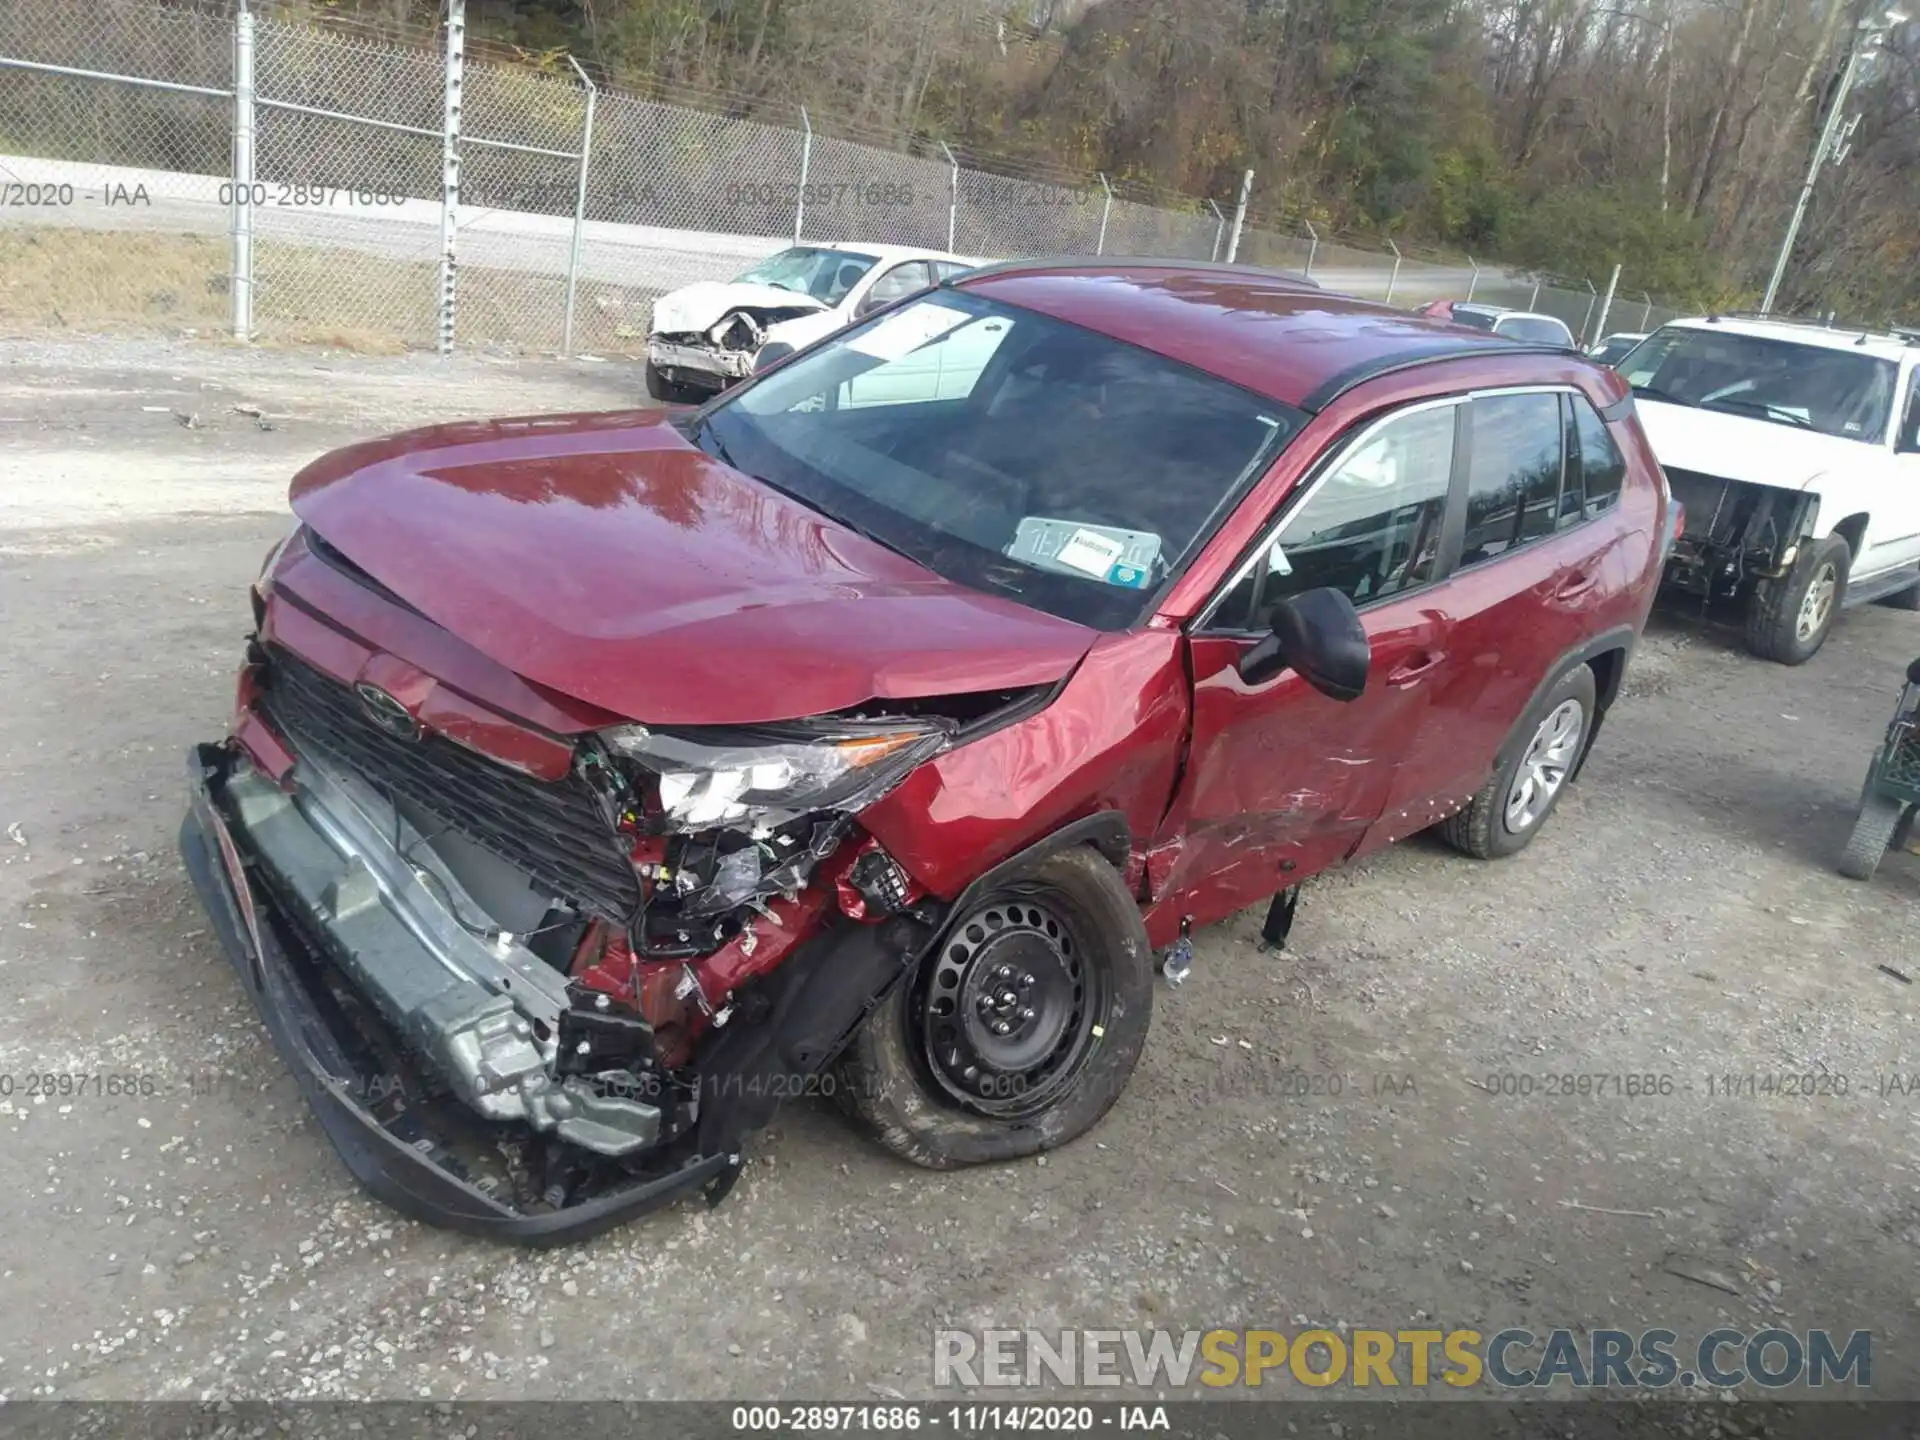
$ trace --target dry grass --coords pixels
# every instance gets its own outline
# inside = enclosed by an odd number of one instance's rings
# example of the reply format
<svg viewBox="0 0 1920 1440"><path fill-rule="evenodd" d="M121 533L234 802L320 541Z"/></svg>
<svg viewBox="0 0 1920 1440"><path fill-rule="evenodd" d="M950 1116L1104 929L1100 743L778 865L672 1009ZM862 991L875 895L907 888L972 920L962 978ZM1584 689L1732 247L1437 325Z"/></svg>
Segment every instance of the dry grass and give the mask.
<svg viewBox="0 0 1920 1440"><path fill-rule="evenodd" d="M0 327L12 332L150 330L224 335L230 325L229 242L223 237L145 232L44 228L0 228ZM374 353L435 346L438 264L256 239L254 318L257 339ZM537 352L559 349L565 293L561 278L466 266L459 271L459 346L511 346ZM605 355L641 350L652 292L583 281L576 303L576 346Z"/></svg>

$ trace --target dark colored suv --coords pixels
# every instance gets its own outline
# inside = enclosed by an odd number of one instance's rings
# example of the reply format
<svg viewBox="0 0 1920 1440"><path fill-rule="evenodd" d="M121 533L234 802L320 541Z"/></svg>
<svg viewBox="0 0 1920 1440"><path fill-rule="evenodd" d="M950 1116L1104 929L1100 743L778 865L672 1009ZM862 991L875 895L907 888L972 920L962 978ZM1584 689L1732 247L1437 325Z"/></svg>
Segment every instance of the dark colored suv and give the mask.
<svg viewBox="0 0 1920 1440"><path fill-rule="evenodd" d="M1507 855L1531 840L1584 760L1653 598L1669 501L1620 376L1590 362L1226 266L1114 261L1017 263L972 272L808 347L698 411L551 416L450 425L347 448L307 466L291 487L299 524L263 566L232 735L194 750L184 856L266 1024L347 1163L379 1195L435 1222L534 1241L582 1235L694 1186L718 1200L738 1174L743 1141L786 1096L834 1093L887 1149L936 1168L1030 1154L1073 1140L1113 1104L1143 1047L1157 949L1324 870L1431 826L1471 856Z"/></svg>

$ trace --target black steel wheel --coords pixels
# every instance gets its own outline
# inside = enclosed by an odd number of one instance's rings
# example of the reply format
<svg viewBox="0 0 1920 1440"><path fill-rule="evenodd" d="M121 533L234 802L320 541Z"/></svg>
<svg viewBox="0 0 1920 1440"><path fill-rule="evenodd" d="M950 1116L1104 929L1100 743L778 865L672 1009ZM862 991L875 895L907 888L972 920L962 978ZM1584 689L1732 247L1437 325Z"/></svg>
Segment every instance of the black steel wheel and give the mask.
<svg viewBox="0 0 1920 1440"><path fill-rule="evenodd" d="M1089 847L1077 846L1049 855L968 907L909 979L872 1013L840 1059L836 1096L884 1147L920 1165L944 1168L1029 1155L1067 1143L1093 1126L1116 1101L1143 1048L1152 1001L1152 958L1140 912L1110 862Z"/></svg>
<svg viewBox="0 0 1920 1440"><path fill-rule="evenodd" d="M1097 951L1080 920L1053 895L994 899L961 918L915 988L913 1007L920 1059L933 1081L960 1106L990 1116L1012 1117L1044 1110L1086 1061L1094 1035L1108 1020L1109 987L1103 969L1086 961Z"/></svg>

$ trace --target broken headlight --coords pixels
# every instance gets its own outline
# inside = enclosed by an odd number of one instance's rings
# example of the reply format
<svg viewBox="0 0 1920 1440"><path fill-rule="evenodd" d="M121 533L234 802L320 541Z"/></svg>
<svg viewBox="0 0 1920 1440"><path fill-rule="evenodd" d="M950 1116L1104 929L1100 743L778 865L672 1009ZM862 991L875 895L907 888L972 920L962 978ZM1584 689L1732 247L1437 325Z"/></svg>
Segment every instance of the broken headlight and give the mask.
<svg viewBox="0 0 1920 1440"><path fill-rule="evenodd" d="M797 816L820 811L856 812L873 803L949 742L951 727L936 721L831 719L749 730L711 731L699 738L629 725L603 732L601 738L615 754L631 759L656 775L664 829L685 834L744 823L756 830L769 829Z"/></svg>

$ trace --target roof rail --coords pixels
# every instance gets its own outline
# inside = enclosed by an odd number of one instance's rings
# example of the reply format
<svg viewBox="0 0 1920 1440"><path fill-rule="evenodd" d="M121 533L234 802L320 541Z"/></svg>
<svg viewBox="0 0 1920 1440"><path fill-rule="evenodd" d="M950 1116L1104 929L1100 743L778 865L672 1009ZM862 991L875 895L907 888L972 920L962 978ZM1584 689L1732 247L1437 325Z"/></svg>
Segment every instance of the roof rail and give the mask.
<svg viewBox="0 0 1920 1440"><path fill-rule="evenodd" d="M1323 290L1319 282L1301 273L1243 263L1232 263L1179 258L1114 254L1089 256L1085 254L1040 256L1002 261L980 266L952 279L970 281L991 275L1041 270L1106 268L1178 270L1256 276L1283 281L1306 289Z"/></svg>
<svg viewBox="0 0 1920 1440"><path fill-rule="evenodd" d="M1920 327L1896 325L1889 323L1876 324L1773 313L1736 309L1709 312L1705 318L1710 321L1722 319L1737 319L1791 325L1843 334L1856 334L1866 337L1893 339L1909 345L1920 345Z"/></svg>

